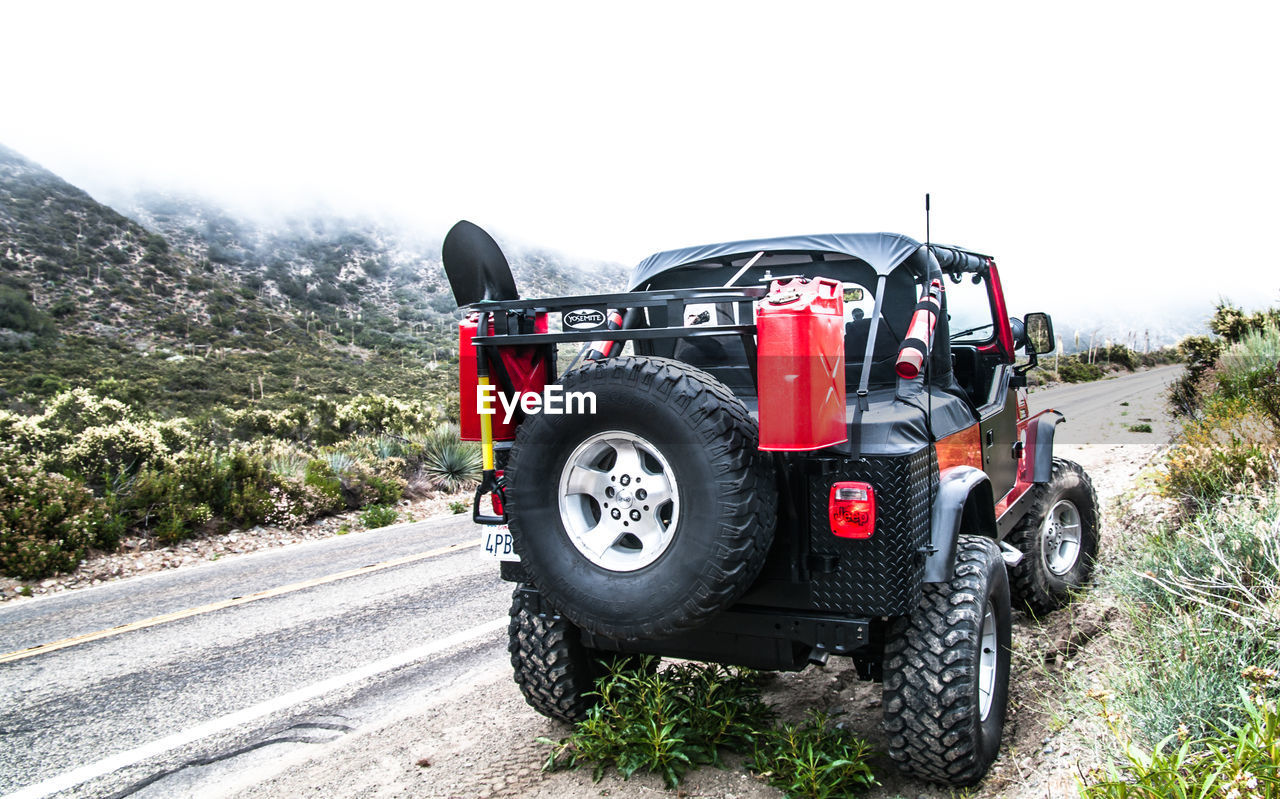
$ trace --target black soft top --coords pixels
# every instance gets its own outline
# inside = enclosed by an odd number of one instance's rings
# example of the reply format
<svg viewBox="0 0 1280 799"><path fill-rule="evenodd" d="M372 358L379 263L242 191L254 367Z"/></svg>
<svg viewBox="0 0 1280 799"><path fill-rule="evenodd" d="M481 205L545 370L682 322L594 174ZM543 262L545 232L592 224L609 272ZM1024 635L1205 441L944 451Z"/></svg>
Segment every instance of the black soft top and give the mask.
<svg viewBox="0 0 1280 799"><path fill-rule="evenodd" d="M658 252L641 261L632 272L629 290L639 289L655 277L671 270L694 263L727 262L760 252L832 253L859 259L871 266L877 275L887 275L901 265L907 265L918 279L930 276L939 268L948 271L975 271L991 260L988 256L960 248L934 244L929 247L936 258L928 258L921 243L904 235L892 233L842 233L793 236L725 242Z"/></svg>

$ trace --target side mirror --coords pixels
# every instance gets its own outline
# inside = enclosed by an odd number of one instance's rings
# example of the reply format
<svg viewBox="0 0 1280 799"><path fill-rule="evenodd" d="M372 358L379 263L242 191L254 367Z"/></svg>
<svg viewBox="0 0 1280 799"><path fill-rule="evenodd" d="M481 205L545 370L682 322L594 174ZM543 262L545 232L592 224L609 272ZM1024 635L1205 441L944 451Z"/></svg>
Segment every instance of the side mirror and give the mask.
<svg viewBox="0 0 1280 799"><path fill-rule="evenodd" d="M1025 336L1037 354L1049 354L1057 348L1051 318L1046 313L1036 312L1025 315Z"/></svg>

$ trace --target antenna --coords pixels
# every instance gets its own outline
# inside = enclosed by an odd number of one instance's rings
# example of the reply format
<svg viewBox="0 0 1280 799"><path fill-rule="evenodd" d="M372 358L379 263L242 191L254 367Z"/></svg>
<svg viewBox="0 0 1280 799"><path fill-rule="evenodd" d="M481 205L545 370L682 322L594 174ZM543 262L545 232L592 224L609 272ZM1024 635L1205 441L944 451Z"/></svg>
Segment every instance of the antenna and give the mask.
<svg viewBox="0 0 1280 799"><path fill-rule="evenodd" d="M940 293L938 313L940 318L936 320L934 328L929 337L927 357L922 365L924 369L924 385L926 396L925 420L927 437L931 442L932 459L936 465L936 443L932 423L932 365L936 331L943 321L943 297ZM930 225L931 197L927 191L925 197L926 225L926 256L927 262L934 258L931 246L931 229ZM936 550L934 540L935 532L931 512L929 523L928 555L932 555ZM935 501L934 480L930 478L928 492L929 507L933 509ZM945 281L941 281L940 285L945 292ZM926 277L926 285L931 278Z"/></svg>
<svg viewBox="0 0 1280 799"><path fill-rule="evenodd" d="M930 220L930 211L931 201L930 194L926 192L925 199L926 223L926 247L929 247L931 243Z"/></svg>

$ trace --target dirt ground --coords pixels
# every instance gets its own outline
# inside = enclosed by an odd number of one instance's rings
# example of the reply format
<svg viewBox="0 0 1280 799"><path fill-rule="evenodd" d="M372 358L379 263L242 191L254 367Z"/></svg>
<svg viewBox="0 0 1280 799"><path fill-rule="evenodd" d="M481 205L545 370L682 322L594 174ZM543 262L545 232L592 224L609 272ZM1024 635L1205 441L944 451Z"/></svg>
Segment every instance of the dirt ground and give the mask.
<svg viewBox="0 0 1280 799"><path fill-rule="evenodd" d="M236 794L239 798L329 795L444 797L637 797L660 796L737 798L781 796L739 768L703 768L690 774L678 791L667 791L655 776L637 776L626 782L611 770L596 784L588 771L544 773L540 770L549 748L534 741L540 735L558 740L568 729L539 716L524 704L504 664L479 665L467 681L375 729L363 730L330 745L323 751L308 750L275 775ZM1065 688L1076 671L1086 674L1112 654L1090 649L1089 640L1117 621L1118 612L1087 598L1041 622L1015 613L1014 660L1009 709L1001 755L983 783L969 792L948 791L898 776L883 758L872 764L882 785L866 795L875 799L949 799L960 795L977 799L1037 799L1076 796L1076 777L1098 762L1102 731L1091 703ZM833 658L829 665L771 677L765 696L785 718L800 719L811 708L826 710L882 751L886 742L880 727L880 685L857 681L850 664ZM1113 517L1120 501L1132 498L1132 485L1158 448L1152 444L1061 446L1061 456L1080 462L1092 477L1104 512L1102 550L1119 546Z"/></svg>

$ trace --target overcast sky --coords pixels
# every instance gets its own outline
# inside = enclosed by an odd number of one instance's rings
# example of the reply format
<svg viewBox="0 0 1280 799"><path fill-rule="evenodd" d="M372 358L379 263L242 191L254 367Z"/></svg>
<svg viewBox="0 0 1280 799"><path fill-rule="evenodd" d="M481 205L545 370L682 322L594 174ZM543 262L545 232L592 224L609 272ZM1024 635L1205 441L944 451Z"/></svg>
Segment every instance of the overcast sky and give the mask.
<svg viewBox="0 0 1280 799"><path fill-rule="evenodd" d="M276 212L322 204L339 211L386 213L437 236L465 217L505 239L631 264L654 250L736 238L814 232L892 230L924 238L923 194L933 193L933 237L996 255L1017 310L1124 313L1150 306L1181 311L1224 295L1249 306L1280 303L1280 270L1273 244L1280 166L1276 150L1280 65L1276 4L968 3L552 3L405 3L112 3L0 2L0 141L100 196L126 184L194 191L235 206Z"/></svg>

